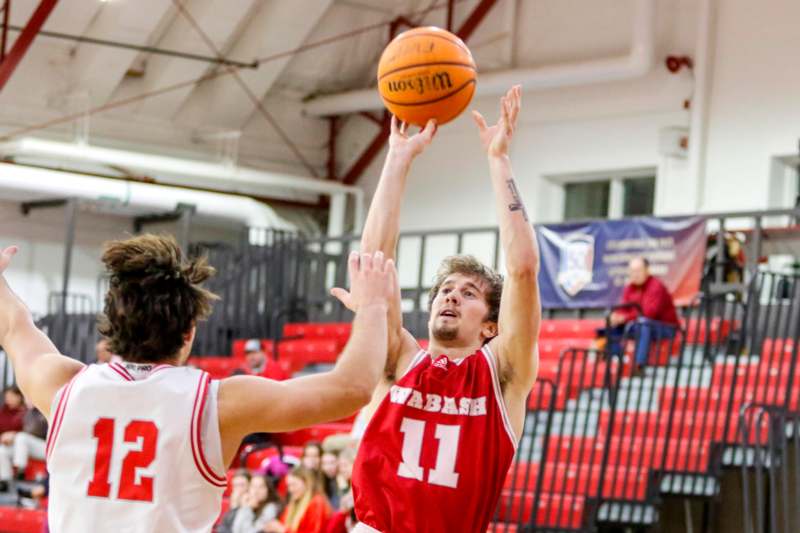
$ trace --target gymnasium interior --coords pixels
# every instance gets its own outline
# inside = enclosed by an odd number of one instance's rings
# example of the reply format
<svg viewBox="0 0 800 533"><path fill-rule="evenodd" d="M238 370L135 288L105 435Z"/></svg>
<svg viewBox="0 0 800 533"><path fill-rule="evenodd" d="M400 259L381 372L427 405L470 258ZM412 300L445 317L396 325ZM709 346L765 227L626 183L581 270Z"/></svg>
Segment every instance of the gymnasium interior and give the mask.
<svg viewBox="0 0 800 533"><path fill-rule="evenodd" d="M220 296L211 318L199 325L190 363L220 380L244 369L248 340L257 339L270 364L286 377L325 371L334 365L350 334L352 315L329 292L347 285L347 256L358 244L387 150L391 121L377 90L376 72L382 51L395 36L415 27L438 26L463 39L478 66L475 93L466 113L439 127L431 145L414 161L403 200L397 256L404 326L427 347L428 292L442 258L469 253L502 273L504 265L487 165L469 109L497 121L499 99L512 84L522 84L522 107L510 154L518 187L541 247L542 324L538 340L539 374L529 397L523 434L488 531L495 533L685 532L784 533L800 531L800 368L800 68L793 51L800 49L800 3L796 0L45 0L0 0L0 245L21 248L5 277L61 352L88 364L96 361L97 321L109 282L99 258L104 242L147 232L172 234L189 255L206 255L218 273L206 286ZM630 258L648 256L654 275L669 281L681 323L671 337L650 339L643 368L633 361L640 337L626 334L620 354L608 351L597 337L618 304ZM306 444L352 434L354 417L245 444L227 473L264 471L276 457L299 459ZM45 461L32 458L11 491L0 492L0 532L40 533L46 526L47 498L22 495L46 477ZM14 384L13 368L0 350L0 378L4 387ZM228 489L219 517L229 510Z"/></svg>

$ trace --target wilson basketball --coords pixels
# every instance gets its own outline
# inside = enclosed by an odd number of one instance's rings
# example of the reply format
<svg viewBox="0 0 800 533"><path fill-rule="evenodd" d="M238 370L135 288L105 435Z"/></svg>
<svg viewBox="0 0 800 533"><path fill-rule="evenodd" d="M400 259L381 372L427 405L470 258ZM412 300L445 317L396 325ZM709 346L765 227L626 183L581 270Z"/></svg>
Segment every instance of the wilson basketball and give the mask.
<svg viewBox="0 0 800 533"><path fill-rule="evenodd" d="M420 27L401 33L391 41L382 54L378 69L378 84L380 95L387 109L401 120L414 125L424 126L431 117L440 125L453 120L467 107L474 94L477 75L475 63L469 50L460 38L445 30L435 27Z"/></svg>

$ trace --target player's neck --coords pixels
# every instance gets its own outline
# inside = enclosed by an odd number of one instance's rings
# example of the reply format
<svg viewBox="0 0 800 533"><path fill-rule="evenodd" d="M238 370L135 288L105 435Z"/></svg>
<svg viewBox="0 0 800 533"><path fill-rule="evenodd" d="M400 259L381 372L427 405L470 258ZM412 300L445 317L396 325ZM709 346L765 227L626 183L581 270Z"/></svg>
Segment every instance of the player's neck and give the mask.
<svg viewBox="0 0 800 533"><path fill-rule="evenodd" d="M429 344L427 351L435 357L442 355L446 356L451 360L458 360L471 355L481 348L480 342L474 343L461 343L454 341L443 342L432 339Z"/></svg>

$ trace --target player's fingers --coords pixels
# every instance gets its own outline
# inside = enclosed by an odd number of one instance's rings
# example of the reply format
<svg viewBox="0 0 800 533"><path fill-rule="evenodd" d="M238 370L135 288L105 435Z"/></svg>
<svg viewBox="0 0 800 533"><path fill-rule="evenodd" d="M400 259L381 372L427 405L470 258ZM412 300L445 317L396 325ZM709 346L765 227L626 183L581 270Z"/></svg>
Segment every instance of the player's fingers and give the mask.
<svg viewBox="0 0 800 533"><path fill-rule="evenodd" d="M482 132L487 129L487 125L485 120L481 114L477 111L472 111L472 116L477 125L481 132Z"/></svg>
<svg viewBox="0 0 800 533"><path fill-rule="evenodd" d="M372 271L372 266L373 260L372 255L367 253L362 253L360 257L360 267L362 272Z"/></svg>
<svg viewBox="0 0 800 533"><path fill-rule="evenodd" d="M421 132L423 136L429 140L431 139L436 131L437 127L435 119L429 119L426 124L424 129Z"/></svg>
<svg viewBox="0 0 800 533"><path fill-rule="evenodd" d="M381 251L376 251L372 257L372 269L378 272L383 272L384 260L384 253Z"/></svg>
<svg viewBox="0 0 800 533"><path fill-rule="evenodd" d="M399 130L397 117L395 115L391 115L390 126L390 133L393 135L397 134Z"/></svg>
<svg viewBox="0 0 800 533"><path fill-rule="evenodd" d="M400 132L402 135L406 135L407 127L408 127L408 123L401 121L400 124Z"/></svg>
<svg viewBox="0 0 800 533"><path fill-rule="evenodd" d="M350 308L352 303L351 294L343 288L335 287L331 289L330 294L337 299L346 307Z"/></svg>
<svg viewBox="0 0 800 533"><path fill-rule="evenodd" d="M352 251L349 256L348 261L348 271L351 278L358 273L360 269L359 258L359 252Z"/></svg>

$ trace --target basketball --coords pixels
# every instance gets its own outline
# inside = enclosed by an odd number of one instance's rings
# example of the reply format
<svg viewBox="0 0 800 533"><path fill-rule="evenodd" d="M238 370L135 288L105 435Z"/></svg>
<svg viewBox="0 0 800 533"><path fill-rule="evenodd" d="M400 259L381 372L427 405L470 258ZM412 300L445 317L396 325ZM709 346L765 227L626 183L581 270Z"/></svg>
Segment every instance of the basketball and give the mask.
<svg viewBox="0 0 800 533"><path fill-rule="evenodd" d="M458 117L471 101L475 90L477 75L475 63L469 50L462 40L448 31L433 26L417 28L401 33L391 41L382 54L378 69L378 86L383 103L390 112L405 122L423 127L429 119L436 119L438 126Z"/></svg>

